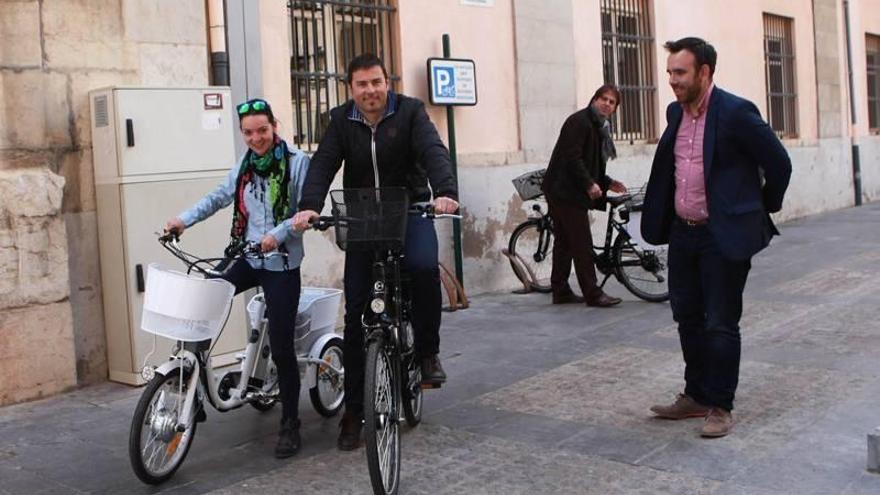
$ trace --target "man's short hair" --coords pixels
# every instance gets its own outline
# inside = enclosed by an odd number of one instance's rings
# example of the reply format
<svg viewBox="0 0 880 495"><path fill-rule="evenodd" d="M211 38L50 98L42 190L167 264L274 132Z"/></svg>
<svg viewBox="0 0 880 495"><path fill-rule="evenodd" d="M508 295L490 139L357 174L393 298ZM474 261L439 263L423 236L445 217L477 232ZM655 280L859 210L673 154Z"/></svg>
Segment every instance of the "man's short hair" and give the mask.
<svg viewBox="0 0 880 495"><path fill-rule="evenodd" d="M675 41L669 41L664 44L664 48L671 53L677 53L682 50L686 50L692 53L695 57L697 71L704 65L709 65L710 77L714 75L717 58L717 53L713 46L702 39L697 37L686 37Z"/></svg>
<svg viewBox="0 0 880 495"><path fill-rule="evenodd" d="M347 69L347 83L351 84L352 80L352 76L355 71L373 68L377 66L381 68L384 76L387 80L388 76L387 71L382 60L374 54L370 53L364 53L352 59L349 63Z"/></svg>

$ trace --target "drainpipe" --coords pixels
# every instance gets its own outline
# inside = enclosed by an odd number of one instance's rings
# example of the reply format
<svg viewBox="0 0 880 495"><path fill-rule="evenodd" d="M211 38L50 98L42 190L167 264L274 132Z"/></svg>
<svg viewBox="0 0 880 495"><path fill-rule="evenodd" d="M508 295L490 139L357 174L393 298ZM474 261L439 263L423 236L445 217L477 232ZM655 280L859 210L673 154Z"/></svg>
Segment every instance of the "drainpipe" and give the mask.
<svg viewBox="0 0 880 495"><path fill-rule="evenodd" d="M211 81L214 86L229 86L230 82L229 75L229 68L228 55L226 47L225 15L224 0L206 0L208 17L209 39L209 46L211 58Z"/></svg>
<svg viewBox="0 0 880 495"><path fill-rule="evenodd" d="M859 149L855 134L855 126L857 121L853 77L852 57L851 50L852 44L850 28L849 0L843 0L845 27L846 49L849 92L851 119L852 124L850 134L852 153L852 164L855 202L855 206L860 206L862 203L862 198L860 168L860 160Z"/></svg>

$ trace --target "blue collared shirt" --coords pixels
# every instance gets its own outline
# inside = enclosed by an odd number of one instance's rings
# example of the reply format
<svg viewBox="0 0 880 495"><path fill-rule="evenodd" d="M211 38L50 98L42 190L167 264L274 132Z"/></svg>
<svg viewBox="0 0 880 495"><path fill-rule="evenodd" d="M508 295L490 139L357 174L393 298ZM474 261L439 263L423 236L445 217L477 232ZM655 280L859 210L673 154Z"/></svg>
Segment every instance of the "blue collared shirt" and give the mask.
<svg viewBox="0 0 880 495"><path fill-rule="evenodd" d="M248 258L252 267L275 271L291 270L300 266L304 255L302 233L293 231L291 218L299 201L310 158L300 150L292 149L289 156L290 178L289 188L290 210L289 215L279 223L274 217L268 193L269 186L268 180L253 173L251 182L245 185L244 203L248 213L248 219L245 240L259 243L266 234L271 234L279 244L284 246L288 255L285 266L284 257L276 256L264 260ZM177 216L187 228L209 217L221 209L233 203L240 166L243 156L231 168L224 181L190 208Z"/></svg>

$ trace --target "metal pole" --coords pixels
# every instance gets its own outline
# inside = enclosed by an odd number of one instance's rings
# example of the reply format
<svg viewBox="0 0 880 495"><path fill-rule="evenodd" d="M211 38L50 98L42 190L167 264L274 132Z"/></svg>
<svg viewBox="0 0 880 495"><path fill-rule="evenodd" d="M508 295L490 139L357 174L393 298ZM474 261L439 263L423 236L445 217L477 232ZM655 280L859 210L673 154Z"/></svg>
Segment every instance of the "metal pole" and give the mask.
<svg viewBox="0 0 880 495"><path fill-rule="evenodd" d="M855 206L860 206L862 203L859 148L856 139L854 126L857 122L855 98L854 90L852 61L849 4L848 0L843 0L845 26L846 48L848 80L851 117L851 121L853 125L852 133L850 137L852 150L852 165L854 186Z"/></svg>
<svg viewBox="0 0 880 495"><path fill-rule="evenodd" d="M455 133L454 116L454 110L452 105L446 105L449 149L453 173L458 187L457 159ZM464 285L463 274L463 262L461 240L461 227L459 219L453 219L453 235L456 277L461 284ZM448 34L442 34L443 52L443 57L448 58L451 56L450 51L450 38Z"/></svg>

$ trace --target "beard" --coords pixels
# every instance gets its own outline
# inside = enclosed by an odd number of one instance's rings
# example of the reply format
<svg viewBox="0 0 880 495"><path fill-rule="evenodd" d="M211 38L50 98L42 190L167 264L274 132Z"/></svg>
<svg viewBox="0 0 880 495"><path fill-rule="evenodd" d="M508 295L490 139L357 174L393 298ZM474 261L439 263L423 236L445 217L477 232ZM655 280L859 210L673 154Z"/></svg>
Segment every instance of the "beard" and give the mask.
<svg viewBox="0 0 880 495"><path fill-rule="evenodd" d="M696 81L694 83L688 86L680 86L678 87L684 91L680 94L676 94L676 97L680 104L685 104L685 105L697 102L700 97L701 93L701 84Z"/></svg>

